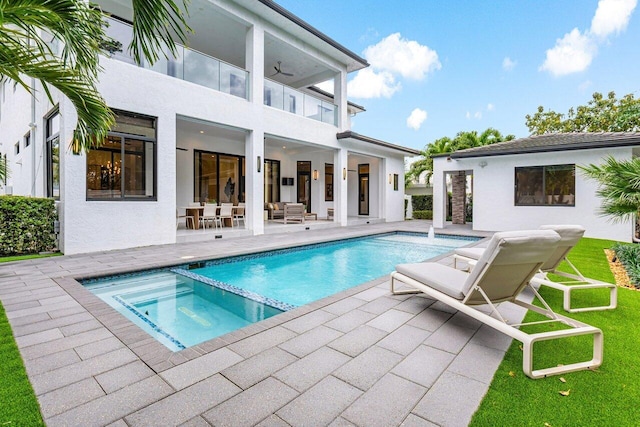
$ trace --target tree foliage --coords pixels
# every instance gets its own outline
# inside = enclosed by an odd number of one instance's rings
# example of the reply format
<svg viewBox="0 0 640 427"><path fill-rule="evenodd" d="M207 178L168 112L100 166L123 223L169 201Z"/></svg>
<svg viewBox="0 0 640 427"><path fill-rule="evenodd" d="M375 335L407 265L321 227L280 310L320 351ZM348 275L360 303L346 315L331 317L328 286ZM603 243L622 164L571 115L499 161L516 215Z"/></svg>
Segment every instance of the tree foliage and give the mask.
<svg viewBox="0 0 640 427"><path fill-rule="evenodd" d="M587 105L582 105L575 108L570 108L566 115L552 110L545 110L543 106L539 106L536 113L526 116L526 125L532 134L537 135L552 133L575 132L628 132L640 130L640 99L636 99L633 94L628 94L618 100L613 90L605 98L601 93L595 92Z"/></svg>
<svg viewBox="0 0 640 427"><path fill-rule="evenodd" d="M640 211L640 158L634 158L627 160L617 160L609 155L601 165L597 165L591 164L587 166L578 166L588 178L598 181L599 187L596 193L602 200L601 207L601 214L610 217L615 221L627 220L631 218Z"/></svg>
<svg viewBox="0 0 640 427"><path fill-rule="evenodd" d="M515 136L510 134L505 136L500 132L493 128L489 128L480 134L476 131L461 131L452 139L448 137L442 137L428 144L421 153L422 158L411 164L409 170L405 175L405 188L412 182L417 181L422 173L427 172L427 182L429 182L433 171L433 156L441 154L449 153L460 150L488 145L499 142L515 139Z"/></svg>
<svg viewBox="0 0 640 427"><path fill-rule="evenodd" d="M28 79L33 78L41 82L46 95L51 100L51 87L56 88L72 102L78 114L78 120L72 143L74 151L86 150L100 145L114 122L114 117L96 87L100 70L99 55L105 46L113 45L114 41L106 36L104 29L103 13L88 2L81 0L0 0L0 80L9 79L35 96ZM172 53L176 49L172 34L181 42L186 42L186 32L189 28L179 7L171 0L132 0L134 35L130 48L138 64L143 57L151 63L157 60L165 44ZM60 53L54 52L49 42L53 39L59 40L63 47Z"/></svg>

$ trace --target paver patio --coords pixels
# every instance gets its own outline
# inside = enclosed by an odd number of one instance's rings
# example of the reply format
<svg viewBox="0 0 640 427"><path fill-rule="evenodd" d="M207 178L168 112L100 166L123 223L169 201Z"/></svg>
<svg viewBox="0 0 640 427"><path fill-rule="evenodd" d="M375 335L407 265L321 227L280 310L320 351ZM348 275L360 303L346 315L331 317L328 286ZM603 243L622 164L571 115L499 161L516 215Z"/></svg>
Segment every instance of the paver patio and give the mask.
<svg viewBox="0 0 640 427"><path fill-rule="evenodd" d="M193 261L395 230L426 231L430 222L413 221L248 237L59 257L4 264L0 268L0 295L48 426L151 426L186 425L275 426L322 425L345 426L437 425L454 426L467 424L487 390L494 373L510 343L509 338L445 306L420 295L391 296L387 276L179 352L171 352L81 286L75 279L164 266ZM524 313L504 306L514 322ZM451 263L445 255L438 262Z"/></svg>

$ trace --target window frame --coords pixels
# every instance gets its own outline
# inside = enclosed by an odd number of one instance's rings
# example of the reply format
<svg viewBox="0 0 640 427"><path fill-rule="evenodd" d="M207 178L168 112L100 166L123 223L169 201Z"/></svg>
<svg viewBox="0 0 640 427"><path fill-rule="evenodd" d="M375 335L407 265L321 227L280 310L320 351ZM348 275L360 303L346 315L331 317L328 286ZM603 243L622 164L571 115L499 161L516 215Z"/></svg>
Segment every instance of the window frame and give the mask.
<svg viewBox="0 0 640 427"><path fill-rule="evenodd" d="M44 116L44 141L46 157L46 191L47 197L52 198L55 200L60 200L60 159L60 125L58 128L57 132L49 135L49 123L57 116L59 117L59 126L61 117L58 105ZM55 140L57 142L58 154L57 163L58 181L57 196L54 192L54 181L53 152L52 145Z"/></svg>
<svg viewBox="0 0 640 427"><path fill-rule="evenodd" d="M335 175L334 177L335 172L334 163L325 163L325 201L334 201L334 185ZM329 168L331 170L329 173Z"/></svg>
<svg viewBox="0 0 640 427"><path fill-rule="evenodd" d="M135 134L113 131L108 131L108 136L113 137L120 138L120 154L122 163L120 181L120 189L121 193L119 197L98 197L89 195L89 189L87 183L88 167L85 174L85 183L86 201L132 202L156 202L158 195L157 189L158 179L158 163L157 159L158 155L158 145L157 141L158 123L158 118L153 116L128 111L112 109L116 115L125 115L143 118L153 120L153 137L149 137ZM150 142L153 146L152 163L153 173L152 196L127 196L124 188L126 184L125 175L127 166L125 162L127 152L126 148L125 139L136 140L146 143ZM148 160L145 155L144 161L145 165ZM94 150L100 150L100 147ZM87 155L87 164L89 160Z"/></svg>
<svg viewBox="0 0 640 427"><path fill-rule="evenodd" d="M575 207L576 199L575 195L576 183L576 177L575 173L576 167L576 163L567 163L563 164L544 165L526 166L518 166L514 167L514 206L519 207L532 207ZM519 196L519 191L518 172L524 169L540 169L542 174L541 190L543 203L528 203L518 202ZM547 189L548 169L559 168L563 168L564 167L568 169L572 168L571 174L573 178L573 193L565 194L558 194L559 197L568 196L573 196L573 200L570 202L559 202L555 203L553 198L557 194L547 194L546 187ZM552 197L552 203L548 203L549 197Z"/></svg>

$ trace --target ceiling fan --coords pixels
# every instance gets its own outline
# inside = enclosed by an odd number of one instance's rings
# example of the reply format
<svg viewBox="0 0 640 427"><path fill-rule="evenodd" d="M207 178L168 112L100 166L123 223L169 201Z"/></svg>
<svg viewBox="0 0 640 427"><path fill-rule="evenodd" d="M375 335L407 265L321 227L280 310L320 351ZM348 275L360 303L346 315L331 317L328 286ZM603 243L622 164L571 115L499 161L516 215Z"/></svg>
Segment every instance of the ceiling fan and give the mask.
<svg viewBox="0 0 640 427"><path fill-rule="evenodd" d="M294 75L292 74L287 72L283 72L281 69L281 61L277 61L278 66L274 66L274 68L276 72L270 76L272 77L279 74L283 74L282 75L291 77Z"/></svg>

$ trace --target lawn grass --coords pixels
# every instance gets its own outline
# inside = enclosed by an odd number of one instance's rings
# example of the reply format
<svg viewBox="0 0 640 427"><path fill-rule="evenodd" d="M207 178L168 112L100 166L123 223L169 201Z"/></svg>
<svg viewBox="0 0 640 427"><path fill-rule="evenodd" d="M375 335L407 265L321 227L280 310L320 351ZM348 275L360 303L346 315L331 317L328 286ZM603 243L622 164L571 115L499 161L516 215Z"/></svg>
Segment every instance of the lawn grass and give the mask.
<svg viewBox="0 0 640 427"><path fill-rule="evenodd" d="M0 263L25 260L32 259L59 256L64 255L58 251L54 253L40 254L32 254L26 255L12 256L0 257Z"/></svg>
<svg viewBox="0 0 640 427"><path fill-rule="evenodd" d="M19 351L17 347L3 307L0 303L0 426L6 427L27 426L44 426L37 400L27 376Z"/></svg>
<svg viewBox="0 0 640 427"><path fill-rule="evenodd" d="M519 342L514 340L492 381L488 392L474 416L470 426L497 426L506 425L529 426L631 426L640 424L640 359L636 353L640 347L640 332L636 327L640 322L640 292L624 288L618 288L618 308L614 310L567 314L562 309L562 292L543 286L540 292L555 311L600 328L604 334L604 363L597 371L582 371L535 380L530 379L522 373L522 353ZM612 247L613 241L583 238L570 254L569 259L585 276L614 283L603 249ZM536 347L536 367L549 366L574 361L581 354L582 360L589 359L591 340L581 337L574 340L564 340L542 343L546 346ZM587 305L591 302L601 304L608 294L606 289L579 294L583 304ZM525 320L537 319L534 314L528 313ZM564 396L559 392L568 390L570 395ZM565 379L566 383L561 382L560 377Z"/></svg>

